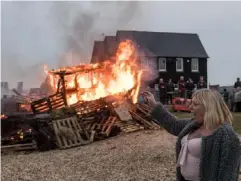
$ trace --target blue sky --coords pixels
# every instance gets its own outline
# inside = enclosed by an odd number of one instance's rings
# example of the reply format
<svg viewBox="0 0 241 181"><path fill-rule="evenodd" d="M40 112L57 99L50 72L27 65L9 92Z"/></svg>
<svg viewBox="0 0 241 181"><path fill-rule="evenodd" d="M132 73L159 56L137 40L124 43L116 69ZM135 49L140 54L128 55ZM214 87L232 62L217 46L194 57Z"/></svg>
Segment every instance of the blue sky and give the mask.
<svg viewBox="0 0 241 181"><path fill-rule="evenodd" d="M241 77L241 2L104 2L35 2L2 2L2 19L1 21L2 55L1 59L2 63L2 80L6 80L10 82L10 86L14 87L17 81L24 80L25 87L38 87L44 77L42 70L42 64L48 64L51 68L55 68L61 65L69 65L81 62L88 63L92 52L93 41L102 39L101 34L115 35L116 30L121 29L153 31L175 32L198 33L203 44L210 57L208 64L208 68L209 83L225 85L233 84L237 77ZM72 57L66 56L71 49L78 49L81 55L77 55Z"/></svg>

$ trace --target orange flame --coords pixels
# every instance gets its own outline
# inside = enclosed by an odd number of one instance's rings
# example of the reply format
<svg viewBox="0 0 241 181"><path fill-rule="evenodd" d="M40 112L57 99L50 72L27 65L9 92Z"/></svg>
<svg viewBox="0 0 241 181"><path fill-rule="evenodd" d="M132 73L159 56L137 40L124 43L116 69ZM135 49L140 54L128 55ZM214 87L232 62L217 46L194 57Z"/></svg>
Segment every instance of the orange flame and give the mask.
<svg viewBox="0 0 241 181"><path fill-rule="evenodd" d="M137 98L140 87L140 83L142 72L138 67L134 58L135 48L130 40L127 40L120 43L115 57L116 62L105 61L105 62L98 64L89 64L70 67L66 67L62 68L52 71L48 71L46 64L44 67L44 71L49 78L49 82L51 86L54 90L57 90L57 77L54 73L62 71L71 72L71 74L65 76L65 83L67 102L69 106L76 103L79 101L89 101L94 100L111 95L122 93L128 93L126 92L132 89L131 95L133 103L137 103ZM82 67L81 72L77 71ZM82 70L86 70L85 72Z"/></svg>
<svg viewBox="0 0 241 181"><path fill-rule="evenodd" d="M44 72L47 76L47 79L53 90L56 91L57 89L58 83L58 79L56 75L49 73L48 66L47 65L43 65Z"/></svg>

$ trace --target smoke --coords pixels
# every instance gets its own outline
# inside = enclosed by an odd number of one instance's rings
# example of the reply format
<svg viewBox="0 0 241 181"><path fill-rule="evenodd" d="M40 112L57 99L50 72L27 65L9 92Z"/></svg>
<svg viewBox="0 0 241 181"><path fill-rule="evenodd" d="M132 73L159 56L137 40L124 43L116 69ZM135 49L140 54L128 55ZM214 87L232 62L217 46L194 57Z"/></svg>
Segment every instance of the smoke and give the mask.
<svg viewBox="0 0 241 181"><path fill-rule="evenodd" d="M42 64L46 64L51 68L56 68L60 66L73 65L90 62L94 40L99 40L103 39L103 35L114 35L118 29L131 29L132 20L141 16L140 6L139 2L32 2L2 2L2 29L1 33L2 37L2 72L2 81L8 81L12 87L16 87L17 81L24 81L24 87L39 87L44 78L43 68Z"/></svg>
<svg viewBox="0 0 241 181"><path fill-rule="evenodd" d="M89 56L91 51L91 44L93 40L94 42L94 37L91 36L93 32L91 32L98 17L98 13L86 12L82 6L78 6L72 3L66 2L61 3L55 2L52 7L51 15L53 19L53 28L58 29L62 34L62 43L64 47L63 57L60 58L59 66L71 65L75 65L81 63L88 63L90 58ZM79 8L76 10L75 6Z"/></svg>
<svg viewBox="0 0 241 181"><path fill-rule="evenodd" d="M77 2L55 2L52 6L51 11L51 15L53 23L54 28L56 28L62 32L62 38L65 50L65 54L61 57L61 61L59 62L59 66L74 65L81 63L89 63L91 57L94 40L101 40L105 34L110 34L115 35L116 30L125 28L128 23L133 19L138 12L139 6L138 2L82 2L81 5Z"/></svg>
<svg viewBox="0 0 241 181"><path fill-rule="evenodd" d="M40 2L2 2L1 37L2 37L1 56L1 75L2 81L8 81L11 88L16 87L17 81L24 81L24 87L39 87L40 83L43 79L43 69L42 65L47 62L49 65L53 66L57 55L61 50L56 40L56 37L50 26L47 16L48 8L49 4L45 4Z"/></svg>

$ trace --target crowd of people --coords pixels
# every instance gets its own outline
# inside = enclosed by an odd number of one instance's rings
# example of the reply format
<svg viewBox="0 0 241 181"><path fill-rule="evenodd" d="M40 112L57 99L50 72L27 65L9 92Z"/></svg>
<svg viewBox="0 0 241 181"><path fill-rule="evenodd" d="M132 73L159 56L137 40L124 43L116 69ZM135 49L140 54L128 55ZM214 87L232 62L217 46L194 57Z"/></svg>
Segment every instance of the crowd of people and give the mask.
<svg viewBox="0 0 241 181"><path fill-rule="evenodd" d="M233 93L226 90L228 89L224 88L222 94L222 95L226 104L228 104L228 103L230 99L232 94L233 94L234 98L235 99L235 93L240 91L241 89L241 83L240 78L237 78L236 82L234 84L233 89ZM241 110L241 108L238 107L240 107L240 103L238 102L237 104L238 110ZM235 100L233 101L236 102Z"/></svg>
<svg viewBox="0 0 241 181"><path fill-rule="evenodd" d="M203 76L200 76L198 82L194 82L191 78L186 79L185 81L184 76L180 76L179 82L175 83L170 78L166 83L163 78L159 78L159 82L155 87L155 97L159 98L159 101L163 104L167 105L168 104L172 104L172 101L174 97L179 97L189 99L191 99L194 92L197 90L203 89L208 87L206 81L205 81ZM221 94L226 104L229 105L229 102L232 94L230 93L225 87L221 93ZM241 83L240 78L237 78L237 79L233 86L233 91L235 92L241 90ZM153 92L153 91L149 86L148 84L142 84L140 93L147 90ZM219 89L215 87L214 89L219 91Z"/></svg>
<svg viewBox="0 0 241 181"><path fill-rule="evenodd" d="M193 80L190 77L186 82L183 76L181 76L177 84L175 85L170 78L166 84L162 78L160 78L158 86L159 91L159 95L160 101L161 102L164 104L171 104L172 98L175 96L179 96L179 97L191 99L193 91L199 89L207 88L207 84L205 81L203 76L200 76L199 81L195 84Z"/></svg>

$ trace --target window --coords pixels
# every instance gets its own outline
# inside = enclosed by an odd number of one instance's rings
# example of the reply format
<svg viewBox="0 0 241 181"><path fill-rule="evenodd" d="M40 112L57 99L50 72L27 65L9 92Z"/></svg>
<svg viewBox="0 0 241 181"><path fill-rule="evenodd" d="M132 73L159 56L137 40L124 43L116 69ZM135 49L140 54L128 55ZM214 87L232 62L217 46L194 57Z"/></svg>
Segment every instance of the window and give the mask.
<svg viewBox="0 0 241 181"><path fill-rule="evenodd" d="M166 71L166 58L159 58L158 63L159 72L160 71Z"/></svg>
<svg viewBox="0 0 241 181"><path fill-rule="evenodd" d="M147 57L143 57L142 59L141 57L141 68L143 69L147 69L148 67L149 61Z"/></svg>
<svg viewBox="0 0 241 181"><path fill-rule="evenodd" d="M177 58L176 61L176 71L179 72L183 72L183 59L181 58Z"/></svg>
<svg viewBox="0 0 241 181"><path fill-rule="evenodd" d="M191 68L192 72L199 72L199 63L198 58L192 58L191 63Z"/></svg>

